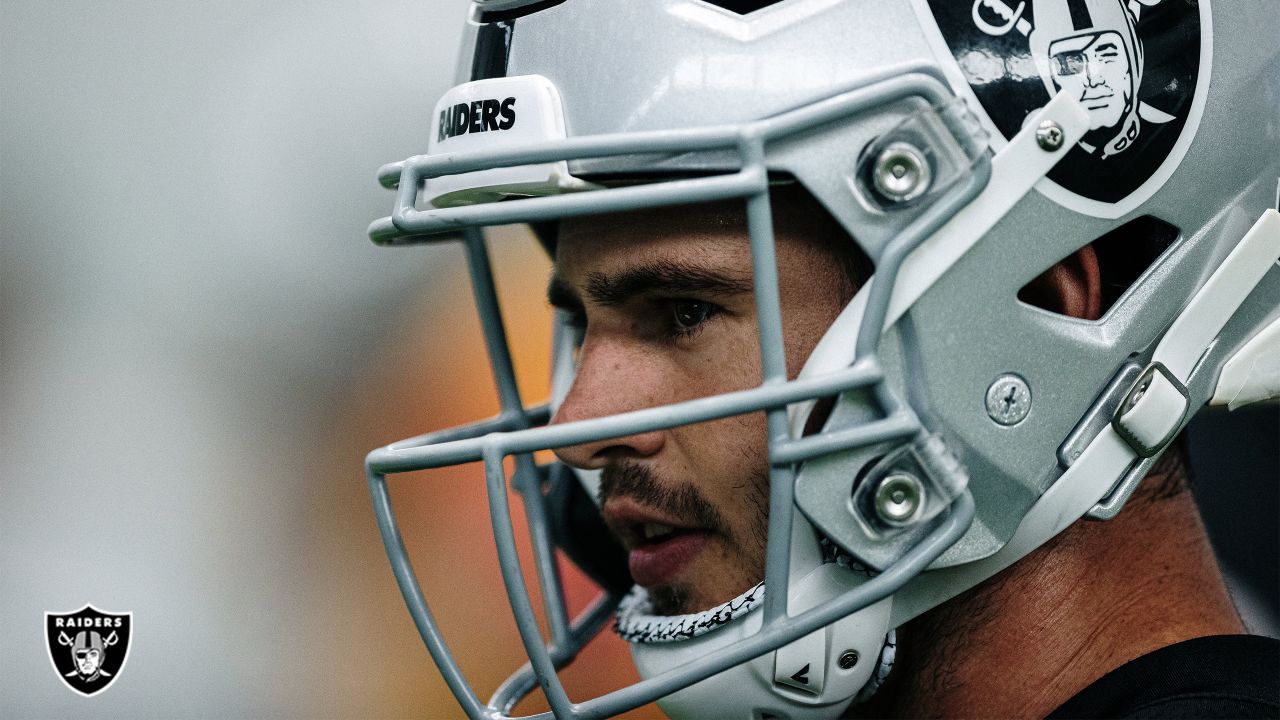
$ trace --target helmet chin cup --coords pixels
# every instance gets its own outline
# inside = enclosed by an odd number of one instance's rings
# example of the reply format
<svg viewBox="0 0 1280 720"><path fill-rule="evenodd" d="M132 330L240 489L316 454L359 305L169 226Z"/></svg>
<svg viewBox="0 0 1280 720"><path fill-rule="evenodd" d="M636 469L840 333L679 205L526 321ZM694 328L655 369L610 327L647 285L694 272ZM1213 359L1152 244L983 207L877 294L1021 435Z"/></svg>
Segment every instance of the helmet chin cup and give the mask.
<svg viewBox="0 0 1280 720"><path fill-rule="evenodd" d="M761 655L657 701L665 714L676 719L716 718L746 720L773 716L798 720L838 717L873 677L889 628L892 598L886 598L773 651ZM741 620L691 640L673 643L631 644L632 658L642 677L655 677L672 668L679 668L760 632L764 612L756 610ZM816 568L790 588L792 612L805 611L846 593L868 579L834 564L825 564Z"/></svg>

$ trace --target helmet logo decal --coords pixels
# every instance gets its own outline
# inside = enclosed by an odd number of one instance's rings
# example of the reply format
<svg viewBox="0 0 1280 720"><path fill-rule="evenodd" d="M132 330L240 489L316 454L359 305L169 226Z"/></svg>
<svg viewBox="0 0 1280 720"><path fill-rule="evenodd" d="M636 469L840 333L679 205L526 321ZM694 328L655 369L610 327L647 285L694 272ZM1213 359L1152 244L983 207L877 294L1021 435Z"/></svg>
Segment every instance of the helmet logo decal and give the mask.
<svg viewBox="0 0 1280 720"><path fill-rule="evenodd" d="M132 613L112 613L101 611L87 605L80 610L69 613L45 613L47 649L55 672L68 688L87 697L103 691L115 681L127 661L132 627Z"/></svg>
<svg viewBox="0 0 1280 720"><path fill-rule="evenodd" d="M438 101L431 117L427 155L502 151L522 146L561 141L567 137L562 100L555 85L544 76L526 75L477 80L454 86ZM529 165L507 166L427 178L423 186L422 199L438 207L489 202L508 197L527 197L587 189L590 185L572 176L564 160Z"/></svg>
<svg viewBox="0 0 1280 720"><path fill-rule="evenodd" d="M955 87L979 105L997 150L1020 130L1027 117L1059 92L1072 95L1090 115L1090 131L1037 189L1067 207L1102 217L1118 217L1145 201L1172 175L1196 130L1207 93L1211 44L1209 0L915 0L939 58L955 59L946 69Z"/></svg>
<svg viewBox="0 0 1280 720"><path fill-rule="evenodd" d="M515 109L516 97L508 97L500 101L492 98L463 103L459 103L440 111L437 140L442 141L466 133L508 130L514 126L516 117Z"/></svg>

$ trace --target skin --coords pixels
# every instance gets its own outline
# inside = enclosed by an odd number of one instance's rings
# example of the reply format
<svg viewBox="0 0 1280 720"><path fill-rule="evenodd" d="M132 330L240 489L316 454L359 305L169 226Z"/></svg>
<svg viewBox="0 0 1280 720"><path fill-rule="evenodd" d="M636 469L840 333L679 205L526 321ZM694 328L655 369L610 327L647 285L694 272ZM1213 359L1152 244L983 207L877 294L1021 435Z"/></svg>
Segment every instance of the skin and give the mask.
<svg viewBox="0 0 1280 720"><path fill-rule="evenodd" d="M1182 478L1181 455L1174 451L1149 475L1119 517L1105 523L1080 521L996 577L914 620L899 631L899 664L871 704L854 709L859 717L1042 718L1106 673L1144 654L1189 638L1245 632L1232 604L1193 499Z"/></svg>
<svg viewBox="0 0 1280 720"><path fill-rule="evenodd" d="M900 628L897 668L871 703L851 710L864 717L1043 717L1102 675L1145 653L1193 637L1243 632L1182 475L1181 454L1174 450L1158 465L1117 519L1104 523L1080 521L1006 571ZM551 299L579 319L583 332L577 379L552 422L581 420L756 386L761 378L753 295L741 285L751 280L751 263L741 214L723 207L654 210L623 216L565 221L559 240ZM638 510L670 523L704 524L712 539L670 583L648 587L660 614L686 613L716 606L763 579L767 484L764 417L756 414L556 450L570 466L604 470L603 514L628 550L637 540L623 520ZM834 229L824 221L774 201L787 371L792 378L855 288L846 261L833 252ZM1066 315L1095 320L1100 312L1100 273L1096 254L1088 247L1048 270L1029 287L1023 300ZM673 291L652 274L624 297L599 291L619 288L607 281L653 267L692 269L739 286L736 292ZM680 319L700 318L685 304L691 297L719 308L685 334Z"/></svg>
<svg viewBox="0 0 1280 720"><path fill-rule="evenodd" d="M575 315L583 330L576 381L552 421L556 423L592 418L758 386L762 377L752 280L752 263L740 206L660 209L625 215L565 221L558 239L552 302ZM764 414L759 413L556 450L557 456L574 467L604 470L603 515L628 550L638 545L632 521L638 513L672 525L708 528L708 545L669 582L648 587L661 614L684 614L719 605L752 587L763 578L768 485ZM810 214L781 209L775 213L779 280L788 376L792 378L852 293L851 285L828 244L818 240L831 232ZM629 297L601 297L602 287L619 278L658 267L674 268L722 281L722 289L692 289L657 277L641 283ZM690 299L713 304L716 310L691 329L680 326L679 317L692 318Z"/></svg>

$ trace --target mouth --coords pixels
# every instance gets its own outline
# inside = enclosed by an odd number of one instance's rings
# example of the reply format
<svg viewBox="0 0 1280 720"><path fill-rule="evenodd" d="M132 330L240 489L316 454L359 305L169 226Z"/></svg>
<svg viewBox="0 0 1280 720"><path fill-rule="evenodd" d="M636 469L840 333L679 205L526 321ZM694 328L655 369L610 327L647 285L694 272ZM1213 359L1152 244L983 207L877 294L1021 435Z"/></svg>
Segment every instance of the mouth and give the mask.
<svg viewBox="0 0 1280 720"><path fill-rule="evenodd" d="M626 498L609 499L604 510L606 522L627 548L629 569L636 583L647 588L671 583L690 565L712 539L712 533L709 529L683 524L674 519L665 517Z"/></svg>
<svg viewBox="0 0 1280 720"><path fill-rule="evenodd" d="M1107 106L1116 93L1111 92L1095 95L1086 94L1080 98L1085 107L1090 110L1101 109Z"/></svg>
<svg viewBox="0 0 1280 720"><path fill-rule="evenodd" d="M632 548L628 557L629 569L634 580L643 587L651 587L668 584L678 576L701 552L710 540L710 532L703 530L674 530Z"/></svg>

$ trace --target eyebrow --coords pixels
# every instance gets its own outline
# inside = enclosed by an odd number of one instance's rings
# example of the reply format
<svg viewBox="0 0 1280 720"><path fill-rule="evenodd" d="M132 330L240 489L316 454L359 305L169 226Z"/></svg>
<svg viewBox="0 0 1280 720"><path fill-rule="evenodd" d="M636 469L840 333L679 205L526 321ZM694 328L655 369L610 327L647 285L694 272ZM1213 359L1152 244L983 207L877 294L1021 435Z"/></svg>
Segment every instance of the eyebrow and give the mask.
<svg viewBox="0 0 1280 720"><path fill-rule="evenodd" d="M708 268L665 261L654 261L635 266L613 274L594 272L587 274L584 286L585 293L596 303L607 306L616 306L645 293L660 293L676 296L694 294L709 294L722 296L742 294L753 290L751 279L728 274ZM548 288L548 301L555 307L570 310L581 310L582 303L574 289L559 276L553 276Z"/></svg>
<svg viewBox="0 0 1280 720"><path fill-rule="evenodd" d="M1100 53L1108 51L1117 52L1119 47L1113 42L1107 42L1098 46L1095 50Z"/></svg>

